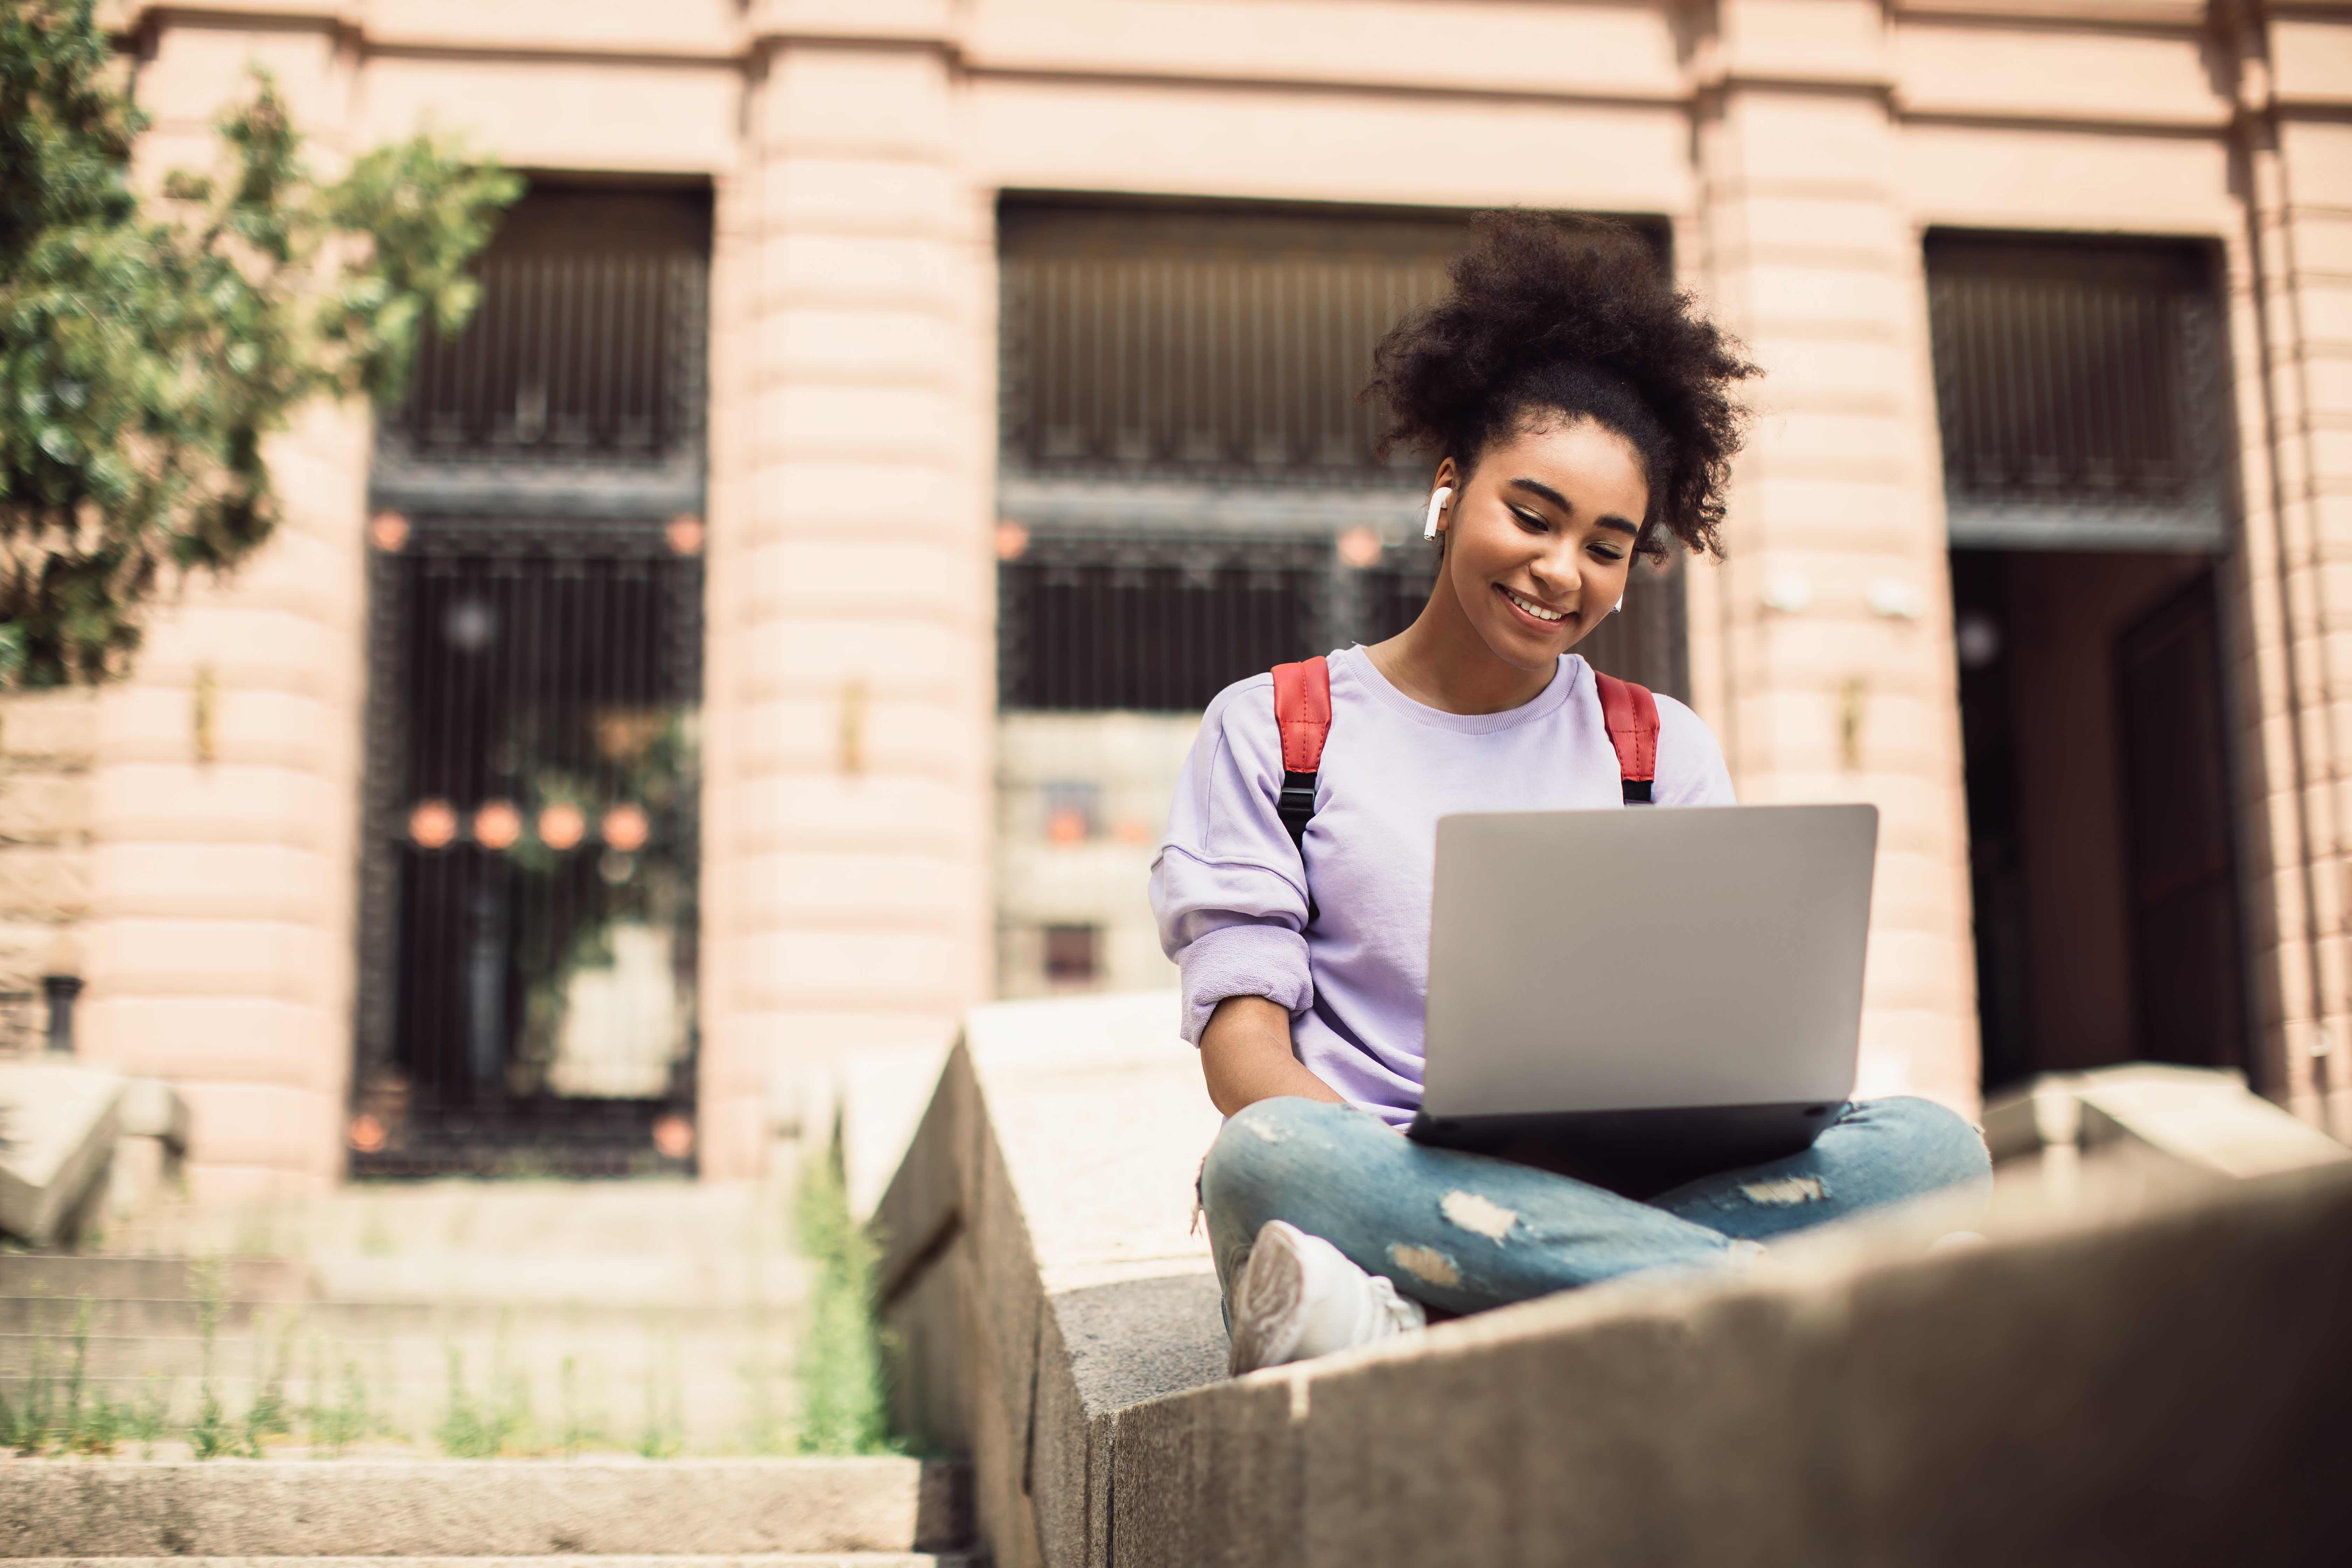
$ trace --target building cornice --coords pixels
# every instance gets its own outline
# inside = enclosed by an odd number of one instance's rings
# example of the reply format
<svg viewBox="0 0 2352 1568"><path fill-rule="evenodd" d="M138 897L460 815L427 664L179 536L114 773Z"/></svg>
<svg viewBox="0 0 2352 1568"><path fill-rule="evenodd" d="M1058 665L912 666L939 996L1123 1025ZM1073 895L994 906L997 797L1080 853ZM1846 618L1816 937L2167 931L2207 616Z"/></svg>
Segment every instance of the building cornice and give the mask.
<svg viewBox="0 0 2352 1568"><path fill-rule="evenodd" d="M358 35L365 34L365 0L218 0L215 4L154 3L151 0L100 0L95 16L101 26L117 35L131 35L148 26L176 19L223 20L313 26Z"/></svg>
<svg viewBox="0 0 2352 1568"><path fill-rule="evenodd" d="M2106 26L2179 29L2202 27L2208 21L2209 0L1886 0L1888 11L1897 17L1909 16L2009 22L2033 22L2090 26Z"/></svg>
<svg viewBox="0 0 2352 1568"><path fill-rule="evenodd" d="M180 20L331 29L362 56L685 66L758 72L775 51L805 47L936 50L969 80L1251 94L1276 92L1675 110L1704 114L1727 96L1746 93L1873 98L1900 121L2168 134L2224 134L2233 119L2249 113L2339 117L2352 98L2296 82L2283 91L2263 84L2239 100L2152 102L2144 112L2118 113L2116 107L1975 102L1967 91L1914 96L1888 44L1905 20L1950 19L1998 26L2173 30L2205 27L2209 0L1885 0L1887 33L1862 32L1834 49L1795 56L1781 48L1748 49L1710 30L1696 38L1679 71L1651 80L1460 79L1390 79L1376 74L1270 69L1219 74L1137 57L1087 65L1031 59L963 37L963 8L953 0L749 0L729 26L699 38L564 38L501 34L491 26L471 35L402 27L399 10L358 0L214 0L209 4L155 4L146 0L101 0L101 17L118 36L134 37ZM2352 16L2352 0L2328 0L2324 5L2272 0L2261 11L2308 23Z"/></svg>

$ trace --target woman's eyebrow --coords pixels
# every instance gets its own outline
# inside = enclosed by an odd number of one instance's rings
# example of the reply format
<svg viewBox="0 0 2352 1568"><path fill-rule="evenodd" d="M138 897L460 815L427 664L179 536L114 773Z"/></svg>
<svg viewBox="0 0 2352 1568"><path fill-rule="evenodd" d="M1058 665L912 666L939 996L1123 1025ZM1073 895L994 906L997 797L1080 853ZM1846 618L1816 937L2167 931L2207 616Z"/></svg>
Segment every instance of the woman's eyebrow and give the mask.
<svg viewBox="0 0 2352 1568"><path fill-rule="evenodd" d="M1575 509L1562 494L1551 487L1535 479L1524 478L1516 478L1507 482L1512 486L1529 491L1565 512L1573 515Z"/></svg>
<svg viewBox="0 0 2352 1568"><path fill-rule="evenodd" d="M1563 495L1551 487L1540 481L1526 478L1515 478L1506 482L1510 486L1527 490L1552 504L1562 511L1573 516L1575 509ZM1638 525L1620 516L1610 514L1596 519L1596 526L1638 538L1640 531Z"/></svg>

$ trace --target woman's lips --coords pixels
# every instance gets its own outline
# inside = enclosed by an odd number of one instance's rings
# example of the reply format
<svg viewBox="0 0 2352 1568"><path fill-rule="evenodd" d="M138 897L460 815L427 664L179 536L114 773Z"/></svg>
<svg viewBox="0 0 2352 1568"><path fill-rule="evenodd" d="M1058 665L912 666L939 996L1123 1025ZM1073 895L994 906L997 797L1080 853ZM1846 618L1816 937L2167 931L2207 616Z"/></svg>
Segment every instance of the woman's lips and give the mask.
<svg viewBox="0 0 2352 1568"><path fill-rule="evenodd" d="M1558 619L1547 619L1528 610L1518 596L1498 583L1495 587L1497 594L1503 598L1514 616L1528 626L1547 632L1556 632L1569 626L1575 619L1575 612L1563 612ZM1527 604L1535 603L1529 599Z"/></svg>

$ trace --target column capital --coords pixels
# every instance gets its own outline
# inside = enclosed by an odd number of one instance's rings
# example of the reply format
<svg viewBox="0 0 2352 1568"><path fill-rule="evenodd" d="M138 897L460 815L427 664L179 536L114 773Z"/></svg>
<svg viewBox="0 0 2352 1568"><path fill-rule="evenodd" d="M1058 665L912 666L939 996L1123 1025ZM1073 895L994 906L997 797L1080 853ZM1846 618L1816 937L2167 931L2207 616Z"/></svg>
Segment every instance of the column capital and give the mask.
<svg viewBox="0 0 2352 1568"><path fill-rule="evenodd" d="M1895 79L1890 34L1882 0L1719 0L1712 30L1698 38L1692 58L1692 81L1702 94L1747 87L1819 91L1889 93Z"/></svg>

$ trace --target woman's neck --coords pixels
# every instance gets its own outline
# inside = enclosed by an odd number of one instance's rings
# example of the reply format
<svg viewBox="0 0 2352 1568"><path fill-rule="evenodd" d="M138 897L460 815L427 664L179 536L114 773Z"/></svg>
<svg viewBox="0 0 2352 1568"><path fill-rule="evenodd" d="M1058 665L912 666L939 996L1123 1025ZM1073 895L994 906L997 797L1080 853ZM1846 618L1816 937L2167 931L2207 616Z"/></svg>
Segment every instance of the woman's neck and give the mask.
<svg viewBox="0 0 2352 1568"><path fill-rule="evenodd" d="M1398 635L1365 649L1381 674L1409 699L1442 711L1469 715L1507 711L1534 700L1552 680L1557 666L1526 670L1496 658L1464 614L1448 578L1442 568L1430 599L1413 623Z"/></svg>

